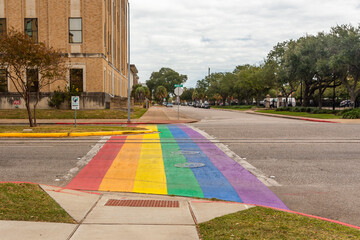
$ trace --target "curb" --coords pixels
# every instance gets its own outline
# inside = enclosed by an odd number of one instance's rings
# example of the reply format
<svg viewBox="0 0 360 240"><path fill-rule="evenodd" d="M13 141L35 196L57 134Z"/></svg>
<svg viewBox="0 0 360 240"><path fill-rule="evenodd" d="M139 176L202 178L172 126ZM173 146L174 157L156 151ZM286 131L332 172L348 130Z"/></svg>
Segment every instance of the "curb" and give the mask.
<svg viewBox="0 0 360 240"><path fill-rule="evenodd" d="M313 118L307 118L291 116L286 115L262 113L250 111L245 111L246 114L250 114L266 116L272 117L283 118L296 120L309 121L313 122L330 123L340 123L338 122L332 121L319 119Z"/></svg>
<svg viewBox="0 0 360 240"><path fill-rule="evenodd" d="M120 135L141 134L147 134L155 132L151 130L132 130L134 131L128 130L130 131L122 131L100 132L92 132L72 133L68 133L70 132L64 133L0 133L0 138L58 138L75 137L96 136L105 136Z"/></svg>

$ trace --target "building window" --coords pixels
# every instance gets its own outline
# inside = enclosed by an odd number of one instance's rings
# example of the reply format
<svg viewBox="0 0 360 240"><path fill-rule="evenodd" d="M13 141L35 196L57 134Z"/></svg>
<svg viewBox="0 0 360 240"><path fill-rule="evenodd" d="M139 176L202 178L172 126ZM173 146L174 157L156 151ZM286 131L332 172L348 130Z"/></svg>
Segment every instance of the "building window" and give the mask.
<svg viewBox="0 0 360 240"><path fill-rule="evenodd" d="M69 42L72 43L82 43L82 18L69 18Z"/></svg>
<svg viewBox="0 0 360 240"><path fill-rule="evenodd" d="M26 34L36 42L38 42L38 19L36 18L26 18L25 21L25 34Z"/></svg>
<svg viewBox="0 0 360 240"><path fill-rule="evenodd" d="M38 69L27 69L26 72L27 82L30 86L30 92L37 92L39 89L39 82Z"/></svg>
<svg viewBox="0 0 360 240"><path fill-rule="evenodd" d="M75 92L83 92L83 69L70 69L70 91Z"/></svg>
<svg viewBox="0 0 360 240"><path fill-rule="evenodd" d="M7 70L5 69L0 69L0 92L8 92L8 87L7 74Z"/></svg>
<svg viewBox="0 0 360 240"><path fill-rule="evenodd" d="M0 35L7 32L6 19L4 18L0 18Z"/></svg>

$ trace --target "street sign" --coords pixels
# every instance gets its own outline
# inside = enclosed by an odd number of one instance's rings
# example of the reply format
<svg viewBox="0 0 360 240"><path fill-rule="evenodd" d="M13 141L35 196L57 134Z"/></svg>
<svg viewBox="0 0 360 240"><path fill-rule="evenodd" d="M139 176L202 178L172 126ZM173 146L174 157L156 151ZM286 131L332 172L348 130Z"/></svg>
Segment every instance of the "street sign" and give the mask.
<svg viewBox="0 0 360 240"><path fill-rule="evenodd" d="M182 89L183 85L181 84L175 84L174 87L181 87Z"/></svg>
<svg viewBox="0 0 360 240"><path fill-rule="evenodd" d="M174 92L176 96L181 96L183 92L183 91L182 87L176 87Z"/></svg>
<svg viewBox="0 0 360 240"><path fill-rule="evenodd" d="M71 104L72 110L79 110L80 108L80 100L79 96L72 96L71 99Z"/></svg>

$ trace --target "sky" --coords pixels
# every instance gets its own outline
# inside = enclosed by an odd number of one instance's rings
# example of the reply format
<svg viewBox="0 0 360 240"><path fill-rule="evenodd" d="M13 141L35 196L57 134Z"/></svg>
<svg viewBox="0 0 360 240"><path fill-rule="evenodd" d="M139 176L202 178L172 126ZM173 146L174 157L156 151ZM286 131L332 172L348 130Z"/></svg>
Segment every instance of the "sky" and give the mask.
<svg viewBox="0 0 360 240"><path fill-rule="evenodd" d="M244 64L258 64L262 62L270 51L277 43L292 39L297 39L307 34L315 34L319 32L329 32L331 28L337 25L350 24L357 26L360 22L360 0L227 0L130 0L131 34L131 63L136 65L139 72L140 82L145 83L150 77L152 72L158 71L163 67L167 67L189 77L184 87L195 87L197 81L203 79L208 73L208 67L211 72L232 72L236 66Z"/></svg>

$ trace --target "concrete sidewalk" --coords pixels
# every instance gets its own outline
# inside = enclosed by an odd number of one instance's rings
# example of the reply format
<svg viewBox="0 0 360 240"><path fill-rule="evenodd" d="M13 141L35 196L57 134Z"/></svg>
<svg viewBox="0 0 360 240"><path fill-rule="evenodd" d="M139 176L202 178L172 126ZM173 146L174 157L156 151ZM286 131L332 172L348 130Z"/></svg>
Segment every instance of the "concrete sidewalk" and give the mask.
<svg viewBox="0 0 360 240"><path fill-rule="evenodd" d="M131 119L131 124L161 124L184 123L191 123L199 121L189 117L185 115L180 113L179 118L176 109L176 107L172 108L161 107L159 106L155 106L149 108L147 112L139 119ZM77 119L77 124L128 124L126 119ZM37 123L41 125L42 124L74 124L74 119L37 119ZM15 125L13 124L21 125L25 125L29 124L28 119L0 119L0 124L7 125Z"/></svg>
<svg viewBox="0 0 360 240"><path fill-rule="evenodd" d="M113 240L117 239L130 240L142 240L147 239L152 240L173 239L190 240L199 239L196 225L220 216L248 209L254 206L237 203L211 202L179 197L123 193L89 193L42 185L41 187L57 202L76 220L78 224L41 223L29 222L7 221L0 221L1 240L26 240L39 239L64 240L68 239L75 240L85 240L100 239ZM167 204L173 206L167 207L159 206L160 203Z"/></svg>

